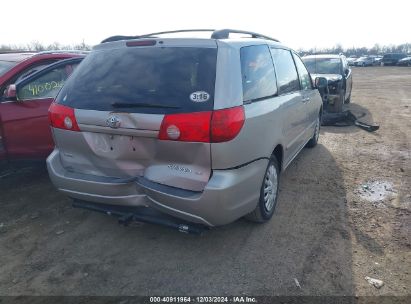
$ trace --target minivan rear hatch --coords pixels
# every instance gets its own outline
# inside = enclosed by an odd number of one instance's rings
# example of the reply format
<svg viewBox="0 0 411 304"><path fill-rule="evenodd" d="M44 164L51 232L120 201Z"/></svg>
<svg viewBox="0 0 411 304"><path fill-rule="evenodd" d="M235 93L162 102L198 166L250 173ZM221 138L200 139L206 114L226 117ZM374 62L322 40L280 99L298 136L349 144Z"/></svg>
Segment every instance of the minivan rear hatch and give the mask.
<svg viewBox="0 0 411 304"><path fill-rule="evenodd" d="M56 145L60 151L61 161L66 170L71 173L118 178L141 177L150 181L174 187L195 191L203 190L211 174L210 144L206 134L201 134L201 121L207 119L213 108L216 72L217 46L214 40L206 39L149 39L107 43L97 47L81 64L60 92L56 100L57 105L74 109L75 119L80 132L58 128L53 128ZM170 117L177 119L184 117L185 126L171 124L164 130L164 121Z"/></svg>

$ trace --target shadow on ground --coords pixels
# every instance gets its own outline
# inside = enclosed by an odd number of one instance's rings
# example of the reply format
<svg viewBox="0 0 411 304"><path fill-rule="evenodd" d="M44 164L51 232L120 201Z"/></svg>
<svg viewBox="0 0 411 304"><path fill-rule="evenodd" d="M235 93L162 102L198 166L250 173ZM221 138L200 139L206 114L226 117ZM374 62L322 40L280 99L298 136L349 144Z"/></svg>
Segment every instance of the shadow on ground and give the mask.
<svg viewBox="0 0 411 304"><path fill-rule="evenodd" d="M227 226L216 228L200 236L185 235L162 227L144 224L127 227L119 226L114 218L71 207L69 200L54 190L44 169L27 169L0 179L0 201L2 230L0 234L0 290L3 295L227 295L350 295L354 293L352 270L352 253L342 175L332 156L324 146L320 145L313 149L305 149L282 176L279 201L275 215L270 222L260 225L241 220ZM297 279L301 288L295 284Z"/></svg>
<svg viewBox="0 0 411 304"><path fill-rule="evenodd" d="M356 116L359 121L364 122L371 125L378 124L378 122L375 122L372 115L372 108L370 112L370 110L366 108L361 105L352 102L349 104L344 105L344 110L349 110ZM360 132L367 132L354 125L348 126L323 126L321 131L332 133L340 134L344 134ZM371 134L376 134L375 132Z"/></svg>

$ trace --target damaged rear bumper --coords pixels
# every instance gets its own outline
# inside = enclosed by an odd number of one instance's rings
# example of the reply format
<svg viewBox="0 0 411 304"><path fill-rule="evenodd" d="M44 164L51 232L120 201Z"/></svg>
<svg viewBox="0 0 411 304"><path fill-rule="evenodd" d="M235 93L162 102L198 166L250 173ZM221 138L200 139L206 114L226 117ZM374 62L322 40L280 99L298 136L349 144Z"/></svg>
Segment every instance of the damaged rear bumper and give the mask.
<svg viewBox="0 0 411 304"><path fill-rule="evenodd" d="M75 173L67 171L62 165L59 154L59 150L55 149L47 160L47 166L50 177L54 185L62 192L72 198L84 201L122 206L139 206L152 207L160 211L184 220L209 226L217 226L229 223L252 211L257 204L260 192L260 187L268 160L261 159L238 169L222 170L214 170L213 174L205 188L201 192L185 190L156 183L148 180L143 177L129 178L115 178Z"/></svg>

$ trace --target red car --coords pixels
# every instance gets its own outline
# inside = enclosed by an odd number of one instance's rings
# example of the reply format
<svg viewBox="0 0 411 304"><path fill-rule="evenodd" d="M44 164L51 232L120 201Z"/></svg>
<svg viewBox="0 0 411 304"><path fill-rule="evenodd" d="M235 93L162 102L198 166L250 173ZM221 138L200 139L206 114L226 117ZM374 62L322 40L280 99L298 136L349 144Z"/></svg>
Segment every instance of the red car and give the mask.
<svg viewBox="0 0 411 304"><path fill-rule="evenodd" d="M0 54L0 160L31 159L29 160L45 159L54 147L50 130L48 118L48 108L67 78L84 57L84 53L47 51L39 53L10 53Z"/></svg>

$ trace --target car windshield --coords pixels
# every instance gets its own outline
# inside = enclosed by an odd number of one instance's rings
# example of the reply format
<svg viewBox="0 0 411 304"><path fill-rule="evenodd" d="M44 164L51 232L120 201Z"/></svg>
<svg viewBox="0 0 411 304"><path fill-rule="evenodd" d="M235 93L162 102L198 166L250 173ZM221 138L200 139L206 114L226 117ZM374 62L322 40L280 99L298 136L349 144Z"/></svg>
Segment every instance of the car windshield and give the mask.
<svg viewBox="0 0 411 304"><path fill-rule="evenodd" d="M4 74L17 64L17 62L9 61L0 61L0 76L4 75Z"/></svg>
<svg viewBox="0 0 411 304"><path fill-rule="evenodd" d="M303 60L308 70L311 74L340 74L341 72L341 60L338 58L303 58Z"/></svg>
<svg viewBox="0 0 411 304"><path fill-rule="evenodd" d="M149 48L125 48L96 51L87 56L87 57L69 79L57 97L57 102L74 108L110 111L120 108L126 112L155 113L185 112L208 111L213 108L214 88L216 71L217 49L209 48L181 47L151 47Z"/></svg>

